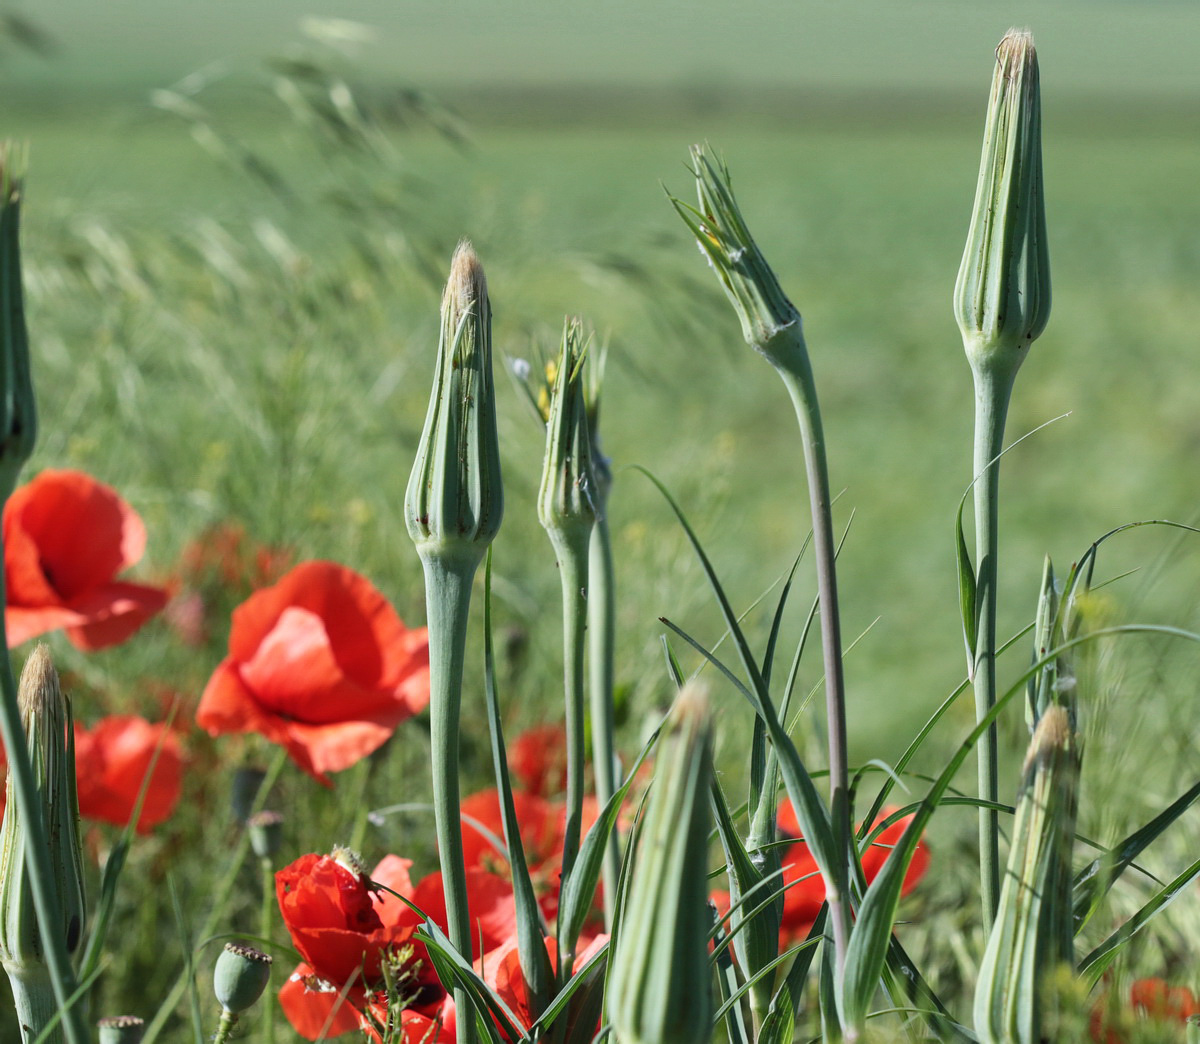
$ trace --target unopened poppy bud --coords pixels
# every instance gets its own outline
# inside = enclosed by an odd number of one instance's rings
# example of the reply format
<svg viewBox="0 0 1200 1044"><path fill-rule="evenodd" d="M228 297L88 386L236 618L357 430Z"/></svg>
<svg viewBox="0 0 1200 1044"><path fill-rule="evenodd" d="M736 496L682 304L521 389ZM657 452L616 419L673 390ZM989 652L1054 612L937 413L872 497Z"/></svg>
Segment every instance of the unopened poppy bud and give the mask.
<svg viewBox="0 0 1200 1044"><path fill-rule="evenodd" d="M659 746L651 792L609 972L607 1008L618 1038L626 1044L707 1044L712 1035L712 972L708 956L707 863L709 832L709 794L712 776L710 717L707 698L698 686L687 686L678 694Z"/></svg>
<svg viewBox="0 0 1200 1044"><path fill-rule="evenodd" d="M730 173L722 160L713 157L704 146L691 147L692 167L697 183L698 205L693 207L671 197L672 203L695 237L702 252L717 275L740 320L745 340L775 366L790 370L808 366L800 313L782 290L777 278L752 237L733 194Z"/></svg>
<svg viewBox="0 0 1200 1044"><path fill-rule="evenodd" d="M230 942L225 945L215 964L214 971L214 993L224 1012L238 1014L250 1008L261 996L269 980L272 961L271 957L248 945Z"/></svg>
<svg viewBox="0 0 1200 1044"><path fill-rule="evenodd" d="M24 310L19 238L19 223L24 157L8 142L0 147L0 498L6 498L14 490L20 470L31 454L36 440L37 428L36 407L31 377L27 333Z"/></svg>
<svg viewBox="0 0 1200 1044"><path fill-rule="evenodd" d="M143 1037L145 1024L142 1018L126 1015L103 1018L97 1021L97 1025L99 1033L98 1044L140 1044Z"/></svg>
<svg viewBox="0 0 1200 1044"><path fill-rule="evenodd" d="M974 210L954 293L954 310L971 368L1011 377L1022 362L1032 341L1042 333L1049 317L1051 298L1043 185L1039 69L1031 34L1026 30L1013 29L1004 38L997 49Z"/></svg>
<svg viewBox="0 0 1200 1044"><path fill-rule="evenodd" d="M492 371L491 310L483 268L470 244L463 241L456 250L442 301L439 351L430 404L406 494L405 509L408 531L422 557L433 555L462 558L477 565L499 530L503 511L503 502Z"/></svg>
<svg viewBox="0 0 1200 1044"><path fill-rule="evenodd" d="M233 777L231 789L231 804L234 816L238 822L245 823L250 815L259 791L266 776L266 771L261 767L250 765L243 765L236 770Z"/></svg>
<svg viewBox="0 0 1200 1044"><path fill-rule="evenodd" d="M265 810L250 817L246 822L252 851L261 859L269 858L277 854L281 846L284 817L277 811Z"/></svg>
<svg viewBox="0 0 1200 1044"><path fill-rule="evenodd" d="M74 952L82 937L86 913L82 857L78 834L78 802L75 771L73 719L69 700L61 692L58 676L51 661L48 646L40 642L25 663L18 689L18 703L29 753L37 799L49 848L50 866L62 934L68 952ZM45 949L39 930L25 856L26 830L14 792L14 778L10 774L3 823L0 833L0 957L11 977L15 969L44 967Z"/></svg>
<svg viewBox="0 0 1200 1044"><path fill-rule="evenodd" d="M550 402L547 426L547 441L538 504L540 521L549 534L561 559L563 545L585 551L597 518L599 493L592 464L592 441L590 436L584 378L584 352L579 321L568 319L565 324Z"/></svg>

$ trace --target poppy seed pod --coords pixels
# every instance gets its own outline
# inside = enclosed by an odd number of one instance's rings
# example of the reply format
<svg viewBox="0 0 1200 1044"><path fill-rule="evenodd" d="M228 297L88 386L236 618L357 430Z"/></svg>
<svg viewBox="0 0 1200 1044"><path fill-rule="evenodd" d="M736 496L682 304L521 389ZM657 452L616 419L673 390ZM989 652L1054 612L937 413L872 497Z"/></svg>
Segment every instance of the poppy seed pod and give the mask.
<svg viewBox="0 0 1200 1044"><path fill-rule="evenodd" d="M998 45L973 215L954 293L954 312L972 368L989 370L1012 377L1048 321L1051 299L1042 167L1040 93L1038 61L1031 34L1026 30L1011 30Z"/></svg>
<svg viewBox="0 0 1200 1044"><path fill-rule="evenodd" d="M248 945L230 942L225 945L214 966L214 992L223 1011L238 1014L250 1008L261 996L269 980L272 961L271 957Z"/></svg>
<svg viewBox="0 0 1200 1044"><path fill-rule="evenodd" d="M709 833L709 793L712 779L710 715L706 695L696 686L686 686L676 698L657 755L654 779L610 967L607 998L608 1013L619 1039L626 1044L707 1044L712 1034L712 973L708 953L709 917L706 874Z"/></svg>
<svg viewBox="0 0 1200 1044"><path fill-rule="evenodd" d="M408 531L423 559L428 555L460 557L477 565L499 529L504 511L492 372L491 311L483 268L471 245L464 241L456 248L441 305L441 329L438 357L428 412L406 494L405 511Z"/></svg>
<svg viewBox="0 0 1200 1044"><path fill-rule="evenodd" d="M139 1017L126 1015L106 1017L98 1020L99 1044L140 1044L144 1034L145 1024L144 1020Z"/></svg>

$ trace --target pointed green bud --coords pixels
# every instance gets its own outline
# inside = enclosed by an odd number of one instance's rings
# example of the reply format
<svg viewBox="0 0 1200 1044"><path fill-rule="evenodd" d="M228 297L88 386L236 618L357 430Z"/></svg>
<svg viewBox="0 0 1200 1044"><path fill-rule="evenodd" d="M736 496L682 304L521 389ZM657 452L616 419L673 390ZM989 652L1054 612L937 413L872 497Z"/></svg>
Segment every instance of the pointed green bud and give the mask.
<svg viewBox="0 0 1200 1044"><path fill-rule="evenodd" d="M709 794L712 780L710 715L707 698L699 686L688 685L678 694L660 741L652 787L609 970L606 1005L618 1038L624 1044L708 1044L712 1035L712 971L708 954L707 872L709 831Z"/></svg>
<svg viewBox="0 0 1200 1044"><path fill-rule="evenodd" d="M998 910L981 965L975 996L975 1029L981 1044L1040 1044L1045 1016L1046 988L1062 965L1072 966L1074 933L1072 860L1081 754L1067 707L1052 704L1043 711L1028 749L1013 827L1012 843Z"/></svg>
<svg viewBox="0 0 1200 1044"><path fill-rule="evenodd" d="M1070 653L1064 651L1043 666L1027 683L1026 721L1032 731L1040 717L1051 703L1060 703L1073 711L1075 678ZM1044 564L1044 569L1035 621L1033 659L1035 663L1044 658L1052 649L1062 645L1064 640L1058 586L1051 561L1047 555Z"/></svg>
<svg viewBox="0 0 1200 1044"><path fill-rule="evenodd" d="M561 560L564 546L577 548L585 555L598 512L598 491L592 463L592 443L589 428L584 376L584 349L579 321L570 319L565 322L559 358L556 366L547 424L547 441L538 504L540 521L549 534Z"/></svg>
<svg viewBox="0 0 1200 1044"><path fill-rule="evenodd" d="M972 368L1012 377L1048 321L1051 300L1043 185L1039 72L1032 36L1027 30L1013 30L1004 37L996 51L997 61L990 98L974 210L954 293L954 312Z"/></svg>
<svg viewBox="0 0 1200 1044"><path fill-rule="evenodd" d="M145 1025L144 1020L135 1016L115 1016L100 1019L97 1023L99 1034L99 1044L140 1044L143 1037Z"/></svg>
<svg viewBox="0 0 1200 1044"><path fill-rule="evenodd" d="M464 241L456 249L441 306L441 333L432 394L421 440L406 494L405 511L408 531L423 559L431 554L478 564L497 533L504 513L492 369L491 312L484 271L471 245Z"/></svg>
<svg viewBox="0 0 1200 1044"><path fill-rule="evenodd" d="M19 684L18 701L48 845L63 939L68 952L74 952L81 940L86 914L83 878L83 865L78 833L78 803L75 772L73 720L69 700L62 694L47 646L41 642L26 661ZM44 955L25 858L25 829L13 790L14 780L10 774L3 823L0 829L0 958L11 975L13 967L44 965Z"/></svg>
<svg viewBox="0 0 1200 1044"><path fill-rule="evenodd" d="M692 168L697 182L698 204L695 208L670 196L677 211L692 232L738 314L747 343L766 357L774 366L793 371L808 364L800 314L781 289L777 278L753 239L734 196L729 171L723 161L710 155L706 147L696 145L691 148Z"/></svg>
<svg viewBox="0 0 1200 1044"><path fill-rule="evenodd" d="M24 155L7 142L0 146L0 499L7 498L15 487L20 470L31 454L36 440L37 428L36 408L31 377L27 333L24 310L19 238L19 222L23 183Z"/></svg>
<svg viewBox="0 0 1200 1044"><path fill-rule="evenodd" d="M271 957L248 945L231 942L226 943L214 966L214 993L224 1012L238 1014L250 1008L261 996L269 980L272 961Z"/></svg>

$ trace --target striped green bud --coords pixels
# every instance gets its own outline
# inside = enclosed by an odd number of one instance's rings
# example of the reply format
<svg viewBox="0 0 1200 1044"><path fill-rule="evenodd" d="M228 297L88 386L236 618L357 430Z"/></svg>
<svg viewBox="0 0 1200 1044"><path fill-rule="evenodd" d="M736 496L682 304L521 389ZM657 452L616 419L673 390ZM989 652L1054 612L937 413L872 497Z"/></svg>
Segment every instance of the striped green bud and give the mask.
<svg viewBox="0 0 1200 1044"><path fill-rule="evenodd" d="M998 45L973 214L954 293L954 312L972 368L1011 378L1048 321L1051 300L1043 185L1039 72L1032 36L1027 30L1011 30Z"/></svg>
<svg viewBox="0 0 1200 1044"><path fill-rule="evenodd" d="M14 489L21 469L33 450L37 433L36 407L31 377L27 333L24 310L19 238L19 222L23 183L20 174L24 164L24 156L14 155L14 148L6 142L0 149L0 498L6 498Z"/></svg>
<svg viewBox="0 0 1200 1044"><path fill-rule="evenodd" d="M565 324L550 400L547 424L547 440L538 503L539 517L561 559L566 547L585 553L598 515L598 490L592 464L592 440L590 434L584 374L584 351L581 326L577 320L568 319Z"/></svg>
<svg viewBox="0 0 1200 1044"><path fill-rule="evenodd" d="M492 369L491 311L484 271L471 245L464 241L456 248L441 305L441 332L432 395L406 496L405 508L407 529L423 559L431 554L478 564L498 532L504 512Z"/></svg>
<svg viewBox="0 0 1200 1044"><path fill-rule="evenodd" d="M1013 826L1012 844L998 909L980 969L975 996L975 1029L981 1044L1039 1044L1042 1038L1047 985L1064 965L1070 970L1073 960L1072 856L1081 754L1067 707L1052 704L1042 713L1029 746Z"/></svg>
<svg viewBox="0 0 1200 1044"><path fill-rule="evenodd" d="M712 974L708 952L707 868L709 827L709 793L712 779L710 715L706 696L697 686L687 686L678 694L661 739L652 787L611 962L607 987L608 1015L622 1044L708 1044L712 1035Z"/></svg>

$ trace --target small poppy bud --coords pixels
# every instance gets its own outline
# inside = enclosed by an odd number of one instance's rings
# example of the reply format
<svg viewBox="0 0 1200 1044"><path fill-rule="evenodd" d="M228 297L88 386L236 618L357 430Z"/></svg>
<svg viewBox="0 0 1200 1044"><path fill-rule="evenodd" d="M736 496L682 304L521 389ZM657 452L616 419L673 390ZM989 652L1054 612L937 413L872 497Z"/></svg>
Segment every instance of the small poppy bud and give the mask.
<svg viewBox="0 0 1200 1044"><path fill-rule="evenodd" d="M656 761L654 779L610 967L607 1008L618 1038L629 1044L707 1044L712 1035L712 972L708 954L709 916L706 873L709 832L709 793L712 779L710 715L706 696L697 686L681 689L667 722Z"/></svg>
<svg viewBox="0 0 1200 1044"><path fill-rule="evenodd" d="M1030 32L1013 29L1004 37L997 49L974 210L954 293L954 311L972 369L1012 377L1048 321L1051 300L1042 165L1040 95L1038 61Z"/></svg>
<svg viewBox="0 0 1200 1044"><path fill-rule="evenodd" d="M405 508L408 531L423 559L428 555L460 557L477 565L499 530L503 511L503 501L492 370L491 311L483 268L469 243L462 242L456 250L441 305L441 333L432 396L406 496Z"/></svg>
<svg viewBox="0 0 1200 1044"><path fill-rule="evenodd" d="M247 945L230 942L225 945L214 966L214 993L223 1010L236 1015L250 1008L261 996L269 980L272 958L258 950Z"/></svg>
<svg viewBox="0 0 1200 1044"><path fill-rule="evenodd" d="M585 552L597 517L599 492L592 464L592 449L584 377L584 350L581 342L582 330L578 320L566 320L549 406L546 446L538 505L540 521L549 534L561 559L564 546Z"/></svg>
<svg viewBox="0 0 1200 1044"><path fill-rule="evenodd" d="M109 1017L98 1020L97 1025L99 1032L99 1044L140 1044L143 1036L145 1024L142 1018L126 1015Z"/></svg>
<svg viewBox="0 0 1200 1044"><path fill-rule="evenodd" d="M33 450L37 433L36 407L30 369L27 332L24 311L19 239L19 222L24 158L6 142L0 149L0 499L6 498L14 490L19 472Z"/></svg>

